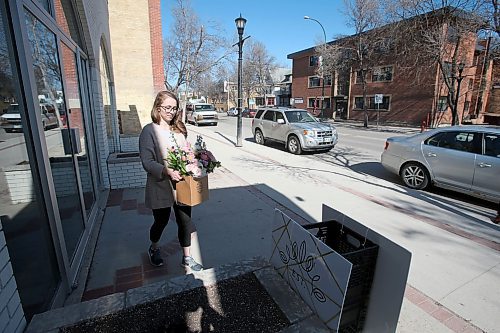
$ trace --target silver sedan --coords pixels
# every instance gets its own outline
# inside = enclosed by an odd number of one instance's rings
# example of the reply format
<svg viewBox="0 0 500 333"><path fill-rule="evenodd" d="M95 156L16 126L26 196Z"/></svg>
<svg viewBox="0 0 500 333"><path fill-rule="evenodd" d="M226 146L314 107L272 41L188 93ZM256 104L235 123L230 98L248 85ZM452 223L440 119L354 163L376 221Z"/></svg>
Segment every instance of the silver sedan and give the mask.
<svg viewBox="0 0 500 333"><path fill-rule="evenodd" d="M500 202L500 126L454 126L434 129L429 131L408 137L392 137L387 139L384 151L381 156L381 163L388 170L399 175L406 186L415 189L425 189L431 184L440 187L464 193L493 202Z"/></svg>

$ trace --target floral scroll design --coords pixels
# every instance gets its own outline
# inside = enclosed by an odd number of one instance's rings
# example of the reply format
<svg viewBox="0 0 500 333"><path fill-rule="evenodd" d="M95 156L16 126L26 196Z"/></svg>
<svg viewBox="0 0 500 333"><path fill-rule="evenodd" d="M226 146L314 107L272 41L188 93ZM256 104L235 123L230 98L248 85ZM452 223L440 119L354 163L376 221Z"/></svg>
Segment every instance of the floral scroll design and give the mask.
<svg viewBox="0 0 500 333"><path fill-rule="evenodd" d="M319 288L314 285L320 281L321 277L315 273L313 276L311 272L315 265L315 258L310 255L306 256L307 250L307 245L305 241L302 241L298 247L296 240L285 246L285 252L281 250L279 252L280 258L289 270L293 279L310 292L310 296L314 296L315 299L321 303L326 302L326 298L324 292ZM300 270L300 272L295 271L297 266ZM309 284L311 287L310 291L308 288Z"/></svg>

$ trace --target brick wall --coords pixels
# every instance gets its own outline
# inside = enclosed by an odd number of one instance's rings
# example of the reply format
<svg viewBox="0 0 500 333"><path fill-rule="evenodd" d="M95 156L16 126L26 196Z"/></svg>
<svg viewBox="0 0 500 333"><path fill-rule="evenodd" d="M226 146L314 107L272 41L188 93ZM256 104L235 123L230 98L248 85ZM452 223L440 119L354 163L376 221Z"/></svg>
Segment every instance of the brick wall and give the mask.
<svg viewBox="0 0 500 333"><path fill-rule="evenodd" d="M120 138L120 147L121 145L120 151L123 152L138 152L139 150L139 136L123 136L123 134Z"/></svg>
<svg viewBox="0 0 500 333"><path fill-rule="evenodd" d="M12 268L1 221L0 222L0 332L9 333L13 333L22 332L26 326L26 322L19 295L15 278L13 274Z"/></svg>
<svg viewBox="0 0 500 333"><path fill-rule="evenodd" d="M110 35L112 41L111 45L116 101L116 109L123 112L129 112L135 107L140 122L142 126L150 122L150 111L155 95L153 65L157 62L153 62L151 40L150 3L155 9L159 0L108 0ZM126 34L123 29L125 22L127 27ZM155 26L155 33L161 28ZM154 51L158 52L155 45ZM124 131L123 134L130 134Z"/></svg>
<svg viewBox="0 0 500 333"><path fill-rule="evenodd" d="M150 24L150 32L152 60L153 81L154 91L157 92L165 89L164 82L163 52L161 15L160 0L149 0L148 4Z"/></svg>
<svg viewBox="0 0 500 333"><path fill-rule="evenodd" d="M143 168L139 157L117 158L117 154L111 154L108 160L109 175L110 181L110 188L112 189L144 187L146 183L146 173Z"/></svg>

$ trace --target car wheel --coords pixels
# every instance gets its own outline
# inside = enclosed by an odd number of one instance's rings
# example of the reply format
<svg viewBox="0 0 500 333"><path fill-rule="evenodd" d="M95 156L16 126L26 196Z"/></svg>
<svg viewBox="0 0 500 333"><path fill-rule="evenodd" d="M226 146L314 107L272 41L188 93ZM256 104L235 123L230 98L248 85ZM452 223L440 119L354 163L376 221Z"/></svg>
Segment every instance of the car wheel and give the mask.
<svg viewBox="0 0 500 333"><path fill-rule="evenodd" d="M255 136L254 134L255 141L257 144L264 145L265 143L265 139L261 130L257 129L255 131Z"/></svg>
<svg viewBox="0 0 500 333"><path fill-rule="evenodd" d="M428 173L426 169L421 164L417 163L407 163L401 170L400 176L405 185L413 189L422 190L428 187L430 182L430 178Z"/></svg>
<svg viewBox="0 0 500 333"><path fill-rule="evenodd" d="M287 143L287 148L290 153L298 155L302 153L302 151L299 139L295 136L290 136Z"/></svg>

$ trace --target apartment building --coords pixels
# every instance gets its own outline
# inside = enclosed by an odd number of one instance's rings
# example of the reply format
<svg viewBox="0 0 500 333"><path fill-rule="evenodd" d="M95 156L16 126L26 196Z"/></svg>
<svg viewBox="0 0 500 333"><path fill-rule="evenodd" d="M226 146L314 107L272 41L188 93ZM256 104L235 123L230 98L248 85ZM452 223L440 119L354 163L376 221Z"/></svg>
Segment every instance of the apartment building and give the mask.
<svg viewBox="0 0 500 333"><path fill-rule="evenodd" d="M79 282L81 264L91 244L91 236L96 230L113 176L109 170L108 159L111 153L124 151L124 133L137 130L149 115L153 96L162 86L160 0L123 1L119 0L6 0L0 2L0 110L15 110L20 116L6 133L3 119L0 125L0 243L0 332L22 332L33 315L64 304ZM44 127L43 120L47 112L58 120L56 126ZM129 110L135 109L134 118L125 120L118 113L123 109ZM136 40L141 40L140 55L129 52ZM128 38L118 38L124 34L123 26L134 23ZM129 91L141 87L133 94Z"/></svg>
<svg viewBox="0 0 500 333"><path fill-rule="evenodd" d="M374 122L413 125L438 126L452 123L452 110L447 102L449 88L446 84L442 72L437 63L420 62L413 66L414 59L395 58L394 53L386 52L377 57L377 62L366 69L366 96L363 95L362 72L356 63L348 70L327 75L323 78L318 75L319 55L313 47L287 55L292 61L292 73L293 77L292 98L295 107L304 108L319 117L323 105L323 117L359 120L363 120L365 115L364 107L366 103L369 122ZM459 123L496 123L497 115L500 111L498 100L491 97L498 95L498 88L492 83L499 74L493 62L488 56L487 41L478 39L475 34L460 35L460 62L454 72L447 77L458 97L455 101ZM452 29L443 25L443 33L448 34L448 38L453 38ZM343 38L343 43L354 41L355 36ZM444 66L451 66L451 59L445 59ZM339 41L332 41L327 44L333 44ZM370 31L366 35L376 32Z"/></svg>

